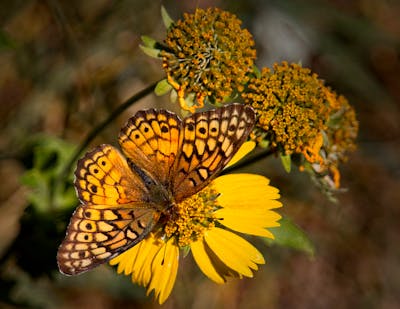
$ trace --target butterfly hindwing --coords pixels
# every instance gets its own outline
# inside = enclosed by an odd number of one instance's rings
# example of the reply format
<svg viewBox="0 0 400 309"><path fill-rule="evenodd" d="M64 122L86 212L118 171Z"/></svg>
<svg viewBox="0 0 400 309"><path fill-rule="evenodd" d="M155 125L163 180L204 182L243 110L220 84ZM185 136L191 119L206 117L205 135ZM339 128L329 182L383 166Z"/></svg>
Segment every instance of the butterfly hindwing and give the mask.
<svg viewBox="0 0 400 309"><path fill-rule="evenodd" d="M107 205L82 205L77 208L72 217L64 240L58 250L57 259L58 265L61 272L68 275L74 275L84 272L110 260L117 255L125 251L139 242L151 231L154 225L158 221L159 214L149 207L147 208L112 208Z"/></svg>
<svg viewBox="0 0 400 309"><path fill-rule="evenodd" d="M246 139L254 125L255 121L255 114L252 108L241 104L232 104L224 107L209 111L195 114L183 120L181 148L174 166L173 193L176 202L182 201L183 199L196 193L202 189L213 180L231 159Z"/></svg>

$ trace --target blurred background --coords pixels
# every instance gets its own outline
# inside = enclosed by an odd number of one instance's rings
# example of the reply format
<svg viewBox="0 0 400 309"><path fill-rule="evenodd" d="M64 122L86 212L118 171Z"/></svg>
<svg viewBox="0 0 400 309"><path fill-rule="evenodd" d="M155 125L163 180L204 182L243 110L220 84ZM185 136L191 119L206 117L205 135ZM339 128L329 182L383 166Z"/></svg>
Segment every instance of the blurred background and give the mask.
<svg viewBox="0 0 400 309"><path fill-rule="evenodd" d="M57 248L65 233L65 225L78 201L73 193L72 174L61 179L57 176L76 148L90 130L133 94L164 77L160 61L145 56L138 47L141 35L148 35L162 41L165 32L160 15L160 8L163 4L175 21L184 12L193 12L196 7L217 6L235 13L254 36L257 46L259 67L268 66L280 61L299 62L310 68L339 93L344 94L355 108L360 125L358 149L341 168L342 186L348 190L337 195L338 203L333 205L312 183L307 175L296 171L286 174L277 158L267 158L245 167L243 171L263 173L280 189L284 206L280 212L294 221L308 235L315 247L314 257L303 251L255 242L268 261L251 279L233 280L224 285L217 285L205 278L189 256L181 260L176 286L163 308L400 308L400 169L400 2L395 0L369 0L347 1L340 0L302 1L289 0L263 1L152 1L134 0L44 1L0 1L0 308L158 308L157 302L145 295L145 289L132 284L128 277L120 276L110 266L103 266L77 277L67 277L58 273L55 256ZM166 97L156 97L151 93L120 115L90 144L89 148L102 143L116 144L119 129L137 110L152 106L177 110Z"/></svg>

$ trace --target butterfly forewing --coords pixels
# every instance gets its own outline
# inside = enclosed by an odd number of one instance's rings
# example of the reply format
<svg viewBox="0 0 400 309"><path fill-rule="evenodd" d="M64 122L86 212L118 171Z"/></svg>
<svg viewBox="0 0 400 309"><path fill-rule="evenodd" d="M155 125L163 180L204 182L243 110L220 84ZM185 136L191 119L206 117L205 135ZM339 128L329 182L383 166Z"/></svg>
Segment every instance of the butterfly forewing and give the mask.
<svg viewBox="0 0 400 309"><path fill-rule="evenodd" d="M144 238L153 227L158 218L159 214L150 208L123 208L111 207L107 205L82 205L77 208L72 217L68 227L66 236L59 249L57 255L57 260L60 271L65 274L70 275L79 274L108 261L120 253L135 245Z"/></svg>
<svg viewBox="0 0 400 309"><path fill-rule="evenodd" d="M185 198L191 196L199 191L212 181L231 159L246 139L254 125L255 119L255 114L252 108L241 104L232 104L221 108L196 114L183 120L181 147L174 166L173 195L176 202L180 202Z"/></svg>
<svg viewBox="0 0 400 309"><path fill-rule="evenodd" d="M180 146L179 142L181 129L181 121L177 115L168 111L162 110L158 111L153 109L140 111L128 121L126 125L121 131L119 137L119 142L124 153L130 161L158 184L168 187L168 183L171 177L171 168L173 165Z"/></svg>
<svg viewBox="0 0 400 309"><path fill-rule="evenodd" d="M75 187L79 198L83 203L111 205L118 205L142 201L148 195L148 191L139 175L135 174L129 167L125 158L121 155L117 149L109 145L101 145L86 154L83 158L79 160L75 174Z"/></svg>

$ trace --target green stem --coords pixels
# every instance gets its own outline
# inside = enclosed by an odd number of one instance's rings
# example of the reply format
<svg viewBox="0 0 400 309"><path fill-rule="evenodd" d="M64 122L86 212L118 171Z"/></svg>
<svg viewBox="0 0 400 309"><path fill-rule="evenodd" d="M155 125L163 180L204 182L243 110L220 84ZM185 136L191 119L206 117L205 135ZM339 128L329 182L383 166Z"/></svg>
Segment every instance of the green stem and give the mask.
<svg viewBox="0 0 400 309"><path fill-rule="evenodd" d="M91 130L87 135L68 162L65 167L61 175L63 179L69 172L70 170L77 159L94 138L105 128L118 116L129 107L133 104L149 94L154 91L155 87L158 82L156 82L131 97L116 108L104 121L100 123Z"/></svg>
<svg viewBox="0 0 400 309"><path fill-rule="evenodd" d="M236 164L234 164L234 165L224 169L221 174L222 175L226 174L244 167L248 165L256 162L276 152L272 151L270 150L272 149L267 148L253 155L246 156L245 158L241 160Z"/></svg>

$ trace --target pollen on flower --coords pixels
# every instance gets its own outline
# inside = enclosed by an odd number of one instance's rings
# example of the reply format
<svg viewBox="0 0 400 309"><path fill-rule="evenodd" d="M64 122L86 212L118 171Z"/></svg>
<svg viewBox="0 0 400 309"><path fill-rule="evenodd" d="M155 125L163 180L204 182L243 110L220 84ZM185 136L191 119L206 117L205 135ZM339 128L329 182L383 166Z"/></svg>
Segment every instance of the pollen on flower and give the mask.
<svg viewBox="0 0 400 309"><path fill-rule="evenodd" d="M260 143L264 140L268 140L271 148L276 149L286 155L294 153L301 153L316 144L315 140L319 138L320 132L326 128L326 121L328 118L330 109L323 90L324 86L321 80L307 68L303 68L297 64L289 64L285 61L280 64L275 64L272 71L267 68L262 69L261 78L254 78L250 81L247 92L242 93L245 103L250 104L256 111L259 117L256 129L253 133L253 137L256 142Z"/></svg>
<svg viewBox="0 0 400 309"><path fill-rule="evenodd" d="M168 31L165 41L166 49L160 52L163 62L163 67L166 71L168 80L178 93L181 105L183 97L191 93L196 93L199 105L198 109L202 105L205 98L212 103L223 100L233 95L235 91L244 91L243 85L249 81L249 75L253 69L253 64L256 57L255 44L249 31L241 28L241 22L235 15L217 8L210 8L206 10L198 9L192 14L184 14L183 19L177 21Z"/></svg>
<svg viewBox="0 0 400 309"><path fill-rule="evenodd" d="M167 238L176 237L178 246L182 248L189 245L203 235L205 231L215 226L214 220L215 220L213 212L219 207L216 201L217 193L210 184L200 192L186 199L180 203L174 205L172 209L170 218L164 228L164 232Z"/></svg>
<svg viewBox="0 0 400 309"><path fill-rule="evenodd" d="M249 137L263 147L267 147L283 155L290 155L301 159L297 160L300 170L309 172L318 185L326 192L338 189L340 185L340 173L338 167L339 163L345 161L347 153L355 149L355 141L358 131L358 124L354 110L343 95L338 95L332 90L308 68L304 68L297 64L282 63L274 65L273 70L266 68L262 69L261 76L251 79L247 89L242 95L244 101L255 109L258 116L257 125Z"/></svg>

